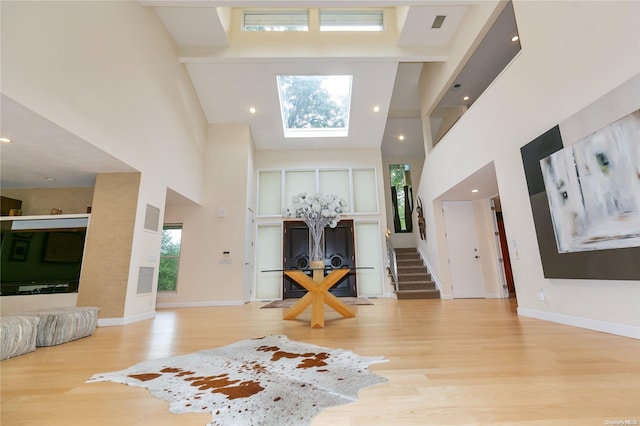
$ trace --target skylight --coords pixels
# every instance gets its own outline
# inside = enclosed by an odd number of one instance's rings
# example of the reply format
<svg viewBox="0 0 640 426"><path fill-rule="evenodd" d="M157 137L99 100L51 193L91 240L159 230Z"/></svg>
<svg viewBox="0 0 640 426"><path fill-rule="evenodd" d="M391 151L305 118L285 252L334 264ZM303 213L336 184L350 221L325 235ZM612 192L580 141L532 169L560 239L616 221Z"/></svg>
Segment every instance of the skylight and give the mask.
<svg viewBox="0 0 640 426"><path fill-rule="evenodd" d="M308 31L308 10L302 10L263 11L249 10L245 10L243 14L243 31Z"/></svg>
<svg viewBox="0 0 640 426"><path fill-rule="evenodd" d="M348 137L349 117L352 75L308 76L282 75L277 77L283 123L284 136L288 138L323 137Z"/></svg>
<svg viewBox="0 0 640 426"><path fill-rule="evenodd" d="M384 14L382 10L320 10L320 31L384 31Z"/></svg>

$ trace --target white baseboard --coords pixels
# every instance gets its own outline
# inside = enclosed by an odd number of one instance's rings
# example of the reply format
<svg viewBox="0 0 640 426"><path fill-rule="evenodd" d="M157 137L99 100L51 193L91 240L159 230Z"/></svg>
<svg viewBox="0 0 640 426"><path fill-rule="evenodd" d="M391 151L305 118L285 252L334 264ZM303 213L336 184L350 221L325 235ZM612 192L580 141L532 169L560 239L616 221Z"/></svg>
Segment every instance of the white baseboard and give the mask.
<svg viewBox="0 0 640 426"><path fill-rule="evenodd" d="M132 323L155 318L156 314L155 311L126 317L118 318L103 318L98 320L98 327L119 326L126 325Z"/></svg>
<svg viewBox="0 0 640 426"><path fill-rule="evenodd" d="M484 297L488 299L489 299L505 298L500 295L501 294L496 293L485 293Z"/></svg>
<svg viewBox="0 0 640 426"><path fill-rule="evenodd" d="M574 316L519 307L517 310L518 315L554 322L577 327L613 334L636 339L640 339L640 327L629 325L579 317Z"/></svg>
<svg viewBox="0 0 640 426"><path fill-rule="evenodd" d="M454 299L453 294L445 294L441 292L440 298L444 300L452 300Z"/></svg>
<svg viewBox="0 0 640 426"><path fill-rule="evenodd" d="M230 306L234 306L243 305L246 303L242 300L233 300L231 301L213 301L191 302L185 302L163 303L157 303L155 308L173 308L196 307L211 307Z"/></svg>
<svg viewBox="0 0 640 426"><path fill-rule="evenodd" d="M423 262L427 268L433 279L435 283L438 290L440 290L441 294L441 298L445 298L443 297L442 296L442 286L440 281L438 277L433 271L433 269L424 252L423 251L421 246L418 246L418 251L421 257Z"/></svg>

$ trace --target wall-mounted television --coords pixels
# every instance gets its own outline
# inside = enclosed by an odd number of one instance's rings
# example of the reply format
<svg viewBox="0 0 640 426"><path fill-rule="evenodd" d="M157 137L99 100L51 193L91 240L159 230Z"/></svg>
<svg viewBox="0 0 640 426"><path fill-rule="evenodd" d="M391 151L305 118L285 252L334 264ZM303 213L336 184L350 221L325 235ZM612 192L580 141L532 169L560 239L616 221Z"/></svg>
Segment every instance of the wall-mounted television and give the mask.
<svg viewBox="0 0 640 426"><path fill-rule="evenodd" d="M88 223L88 217L73 217L71 218L12 220L2 220L0 229L1 233L0 268L0 296L63 293L74 293L78 290Z"/></svg>

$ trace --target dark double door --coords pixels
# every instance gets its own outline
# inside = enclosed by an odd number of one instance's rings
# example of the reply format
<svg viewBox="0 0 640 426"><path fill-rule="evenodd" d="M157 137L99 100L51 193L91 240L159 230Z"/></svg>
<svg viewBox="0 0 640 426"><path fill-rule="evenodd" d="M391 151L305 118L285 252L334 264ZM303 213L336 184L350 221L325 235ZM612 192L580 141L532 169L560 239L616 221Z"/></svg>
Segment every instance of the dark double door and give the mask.
<svg viewBox="0 0 640 426"><path fill-rule="evenodd" d="M353 220L341 220L335 228L326 227L324 232L325 274L331 269L355 267L355 258L353 234ZM307 225L301 221L284 221L284 269L307 269L309 265L310 237ZM355 271L352 271L329 290L335 297L353 297L357 296L356 287L356 278ZM306 289L285 276L283 280L284 291L283 298L299 298L308 293ZM307 274L311 276L310 270Z"/></svg>

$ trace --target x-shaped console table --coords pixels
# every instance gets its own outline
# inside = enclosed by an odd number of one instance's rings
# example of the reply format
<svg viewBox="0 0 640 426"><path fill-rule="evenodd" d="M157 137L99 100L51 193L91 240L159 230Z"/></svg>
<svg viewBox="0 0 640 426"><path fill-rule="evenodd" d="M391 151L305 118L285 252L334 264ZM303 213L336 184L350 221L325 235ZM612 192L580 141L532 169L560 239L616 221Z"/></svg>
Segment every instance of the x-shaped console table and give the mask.
<svg viewBox="0 0 640 426"><path fill-rule="evenodd" d="M355 317L355 312L336 297L328 291L329 289L350 272L350 269L333 269L328 275L324 276L324 269L313 269L313 280L301 270L287 270L283 271L285 275L309 291L303 297L284 313L283 318L287 320L295 319L299 315L311 304L312 305L311 320L311 328L324 328L324 305L325 303L345 318L351 318Z"/></svg>

